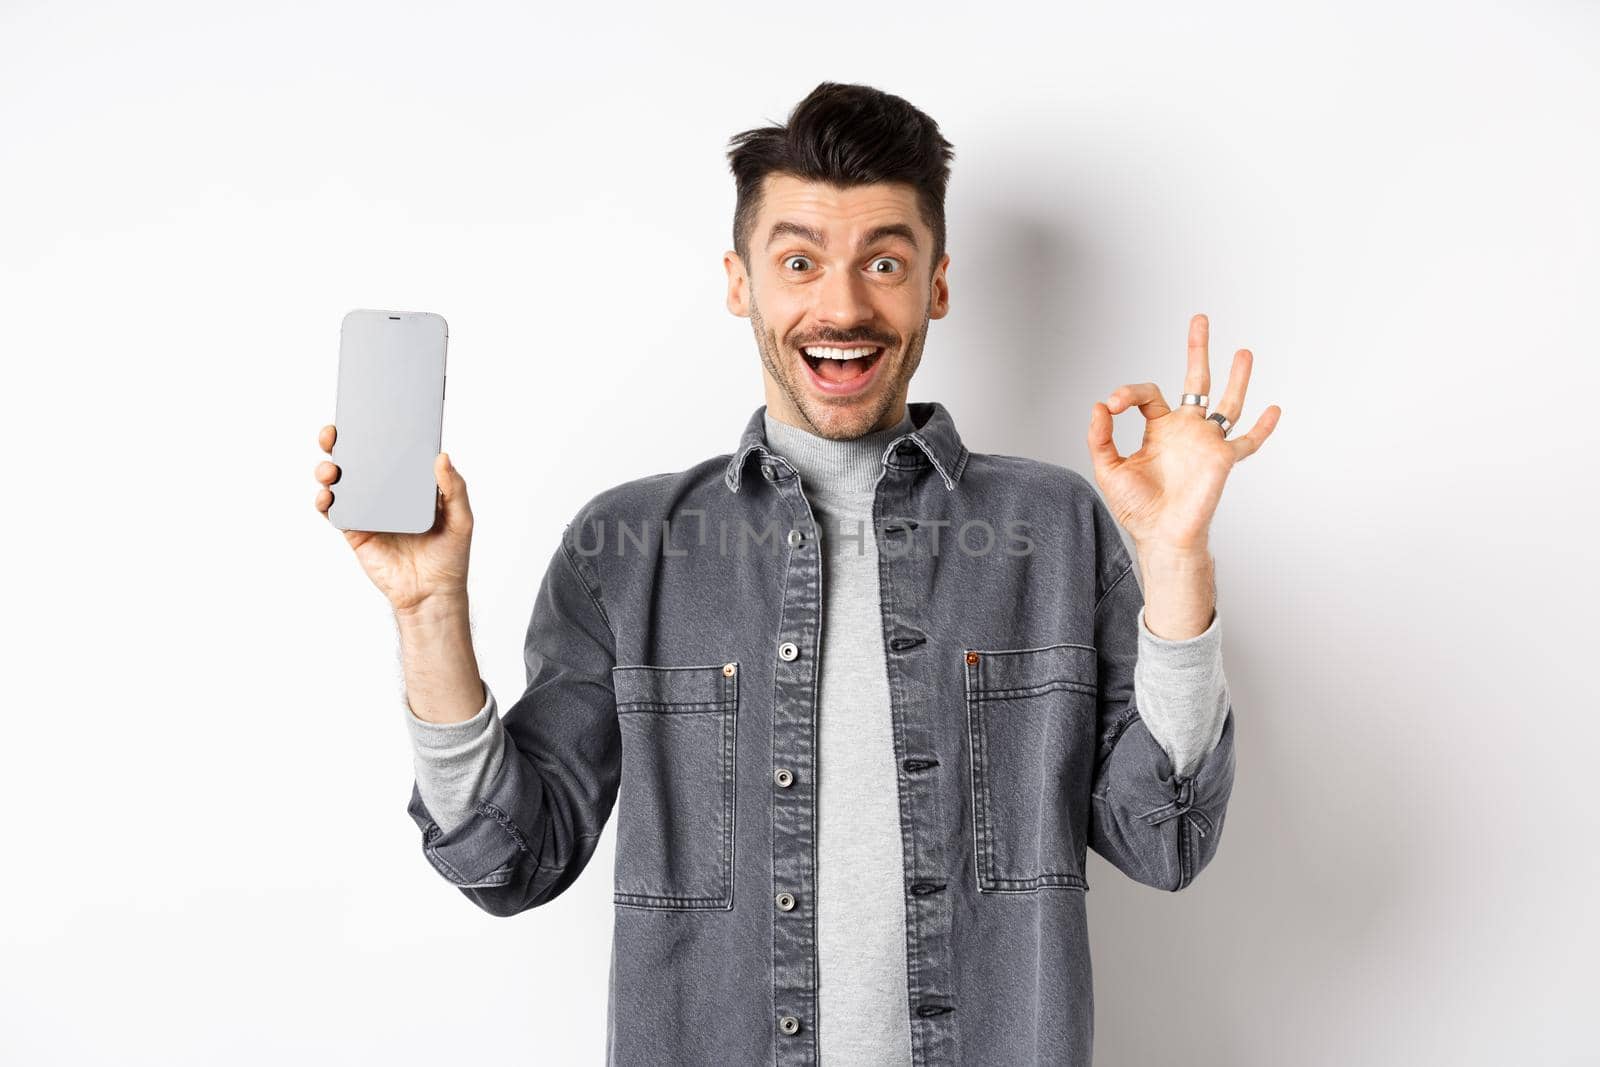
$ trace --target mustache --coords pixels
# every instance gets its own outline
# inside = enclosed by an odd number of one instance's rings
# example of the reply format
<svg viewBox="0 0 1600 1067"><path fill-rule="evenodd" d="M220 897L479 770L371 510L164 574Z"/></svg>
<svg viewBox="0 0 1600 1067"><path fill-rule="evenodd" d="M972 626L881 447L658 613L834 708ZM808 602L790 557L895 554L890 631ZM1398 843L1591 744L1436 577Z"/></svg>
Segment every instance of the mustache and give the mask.
<svg viewBox="0 0 1600 1067"><path fill-rule="evenodd" d="M876 332L860 330L852 331L827 331L811 337L792 342L795 348L803 348L808 345L823 344L862 345L873 345L884 348L893 347L896 341Z"/></svg>

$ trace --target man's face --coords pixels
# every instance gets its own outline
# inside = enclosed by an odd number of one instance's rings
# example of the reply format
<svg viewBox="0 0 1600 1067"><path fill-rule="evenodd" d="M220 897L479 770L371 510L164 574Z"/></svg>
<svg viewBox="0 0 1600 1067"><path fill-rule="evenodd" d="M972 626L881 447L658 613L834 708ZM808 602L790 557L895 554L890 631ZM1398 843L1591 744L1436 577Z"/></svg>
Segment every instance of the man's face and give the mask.
<svg viewBox="0 0 1600 1067"><path fill-rule="evenodd" d="M841 189L784 175L767 175L759 213L748 237L749 263L730 250L723 256L729 284L727 303L733 314L750 317L763 364L766 402L773 417L829 438L845 439L894 425L900 418L912 375L920 362L929 320L948 313L947 254L932 263L933 232L921 219L913 186L889 182Z"/></svg>

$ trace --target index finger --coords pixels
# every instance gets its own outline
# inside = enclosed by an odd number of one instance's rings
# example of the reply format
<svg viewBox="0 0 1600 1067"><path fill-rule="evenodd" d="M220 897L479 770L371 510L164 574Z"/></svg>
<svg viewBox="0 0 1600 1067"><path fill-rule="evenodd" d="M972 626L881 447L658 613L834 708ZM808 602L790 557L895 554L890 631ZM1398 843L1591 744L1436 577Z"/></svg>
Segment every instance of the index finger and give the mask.
<svg viewBox="0 0 1600 1067"><path fill-rule="evenodd" d="M326 452L330 453L336 438L336 427L332 424L328 424L323 427L319 433L319 445Z"/></svg>

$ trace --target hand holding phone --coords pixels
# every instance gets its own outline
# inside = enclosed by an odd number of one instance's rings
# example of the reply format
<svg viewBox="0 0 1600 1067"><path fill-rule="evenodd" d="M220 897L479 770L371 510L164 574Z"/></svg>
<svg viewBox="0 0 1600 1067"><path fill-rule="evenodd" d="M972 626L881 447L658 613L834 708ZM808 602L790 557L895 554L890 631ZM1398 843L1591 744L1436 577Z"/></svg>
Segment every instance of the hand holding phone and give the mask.
<svg viewBox="0 0 1600 1067"><path fill-rule="evenodd" d="M342 332L337 422L321 428L318 444L331 458L318 464L315 474L322 487L315 498L318 510L343 532L369 577L399 613L414 611L430 602L465 601L472 518L464 480L445 454L439 451L444 377L444 320L437 315L417 314L411 328L381 332L406 321L404 312L351 312ZM372 316L382 316L382 328Z"/></svg>

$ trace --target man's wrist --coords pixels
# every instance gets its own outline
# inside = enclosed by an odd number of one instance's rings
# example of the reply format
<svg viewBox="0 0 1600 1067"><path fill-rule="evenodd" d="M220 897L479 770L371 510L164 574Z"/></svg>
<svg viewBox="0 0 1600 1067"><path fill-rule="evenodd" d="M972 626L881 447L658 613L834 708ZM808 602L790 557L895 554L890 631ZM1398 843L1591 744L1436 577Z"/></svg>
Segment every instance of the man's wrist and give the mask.
<svg viewBox="0 0 1600 1067"><path fill-rule="evenodd" d="M486 698L473 647L467 602L464 594L430 598L396 613L406 697L415 718L432 723L458 723L471 718L484 704Z"/></svg>
<svg viewBox="0 0 1600 1067"><path fill-rule="evenodd" d="M402 631L425 633L460 624L470 618L467 594L464 590L456 593L432 594L411 605L394 608L395 619Z"/></svg>
<svg viewBox="0 0 1600 1067"><path fill-rule="evenodd" d="M1161 542L1135 542L1135 553L1139 560L1143 572L1159 567L1182 572L1190 572L1211 566L1214 561L1207 541L1180 545Z"/></svg>
<svg viewBox="0 0 1600 1067"><path fill-rule="evenodd" d="M1153 636L1166 640L1188 640L1206 631L1215 617L1215 560L1205 547L1154 545L1146 544L1138 547L1138 560L1143 584L1145 622Z"/></svg>

